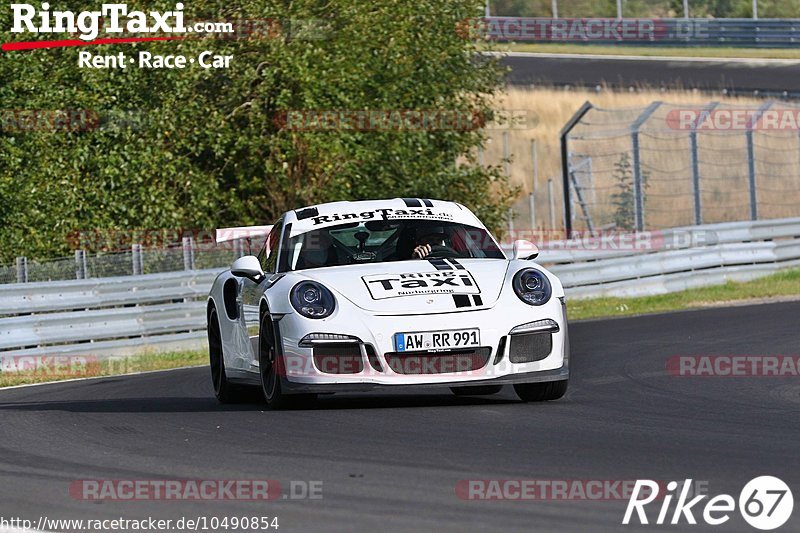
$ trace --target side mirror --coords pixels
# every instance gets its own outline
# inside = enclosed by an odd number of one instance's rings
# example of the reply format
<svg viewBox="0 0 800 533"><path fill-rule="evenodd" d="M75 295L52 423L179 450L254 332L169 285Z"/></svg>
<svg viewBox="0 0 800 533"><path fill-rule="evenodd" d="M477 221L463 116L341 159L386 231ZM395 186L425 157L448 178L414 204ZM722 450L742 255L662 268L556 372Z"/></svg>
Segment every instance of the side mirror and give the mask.
<svg viewBox="0 0 800 533"><path fill-rule="evenodd" d="M259 282L261 278L263 278L264 274L259 261L255 256L247 255L249 256L244 256L234 261L231 267L231 274L238 277L244 277L252 280L255 282Z"/></svg>
<svg viewBox="0 0 800 533"><path fill-rule="evenodd" d="M539 250L537 246L529 241L525 240L516 240L513 244L513 252L512 256L514 260L527 260L536 258L539 254Z"/></svg>

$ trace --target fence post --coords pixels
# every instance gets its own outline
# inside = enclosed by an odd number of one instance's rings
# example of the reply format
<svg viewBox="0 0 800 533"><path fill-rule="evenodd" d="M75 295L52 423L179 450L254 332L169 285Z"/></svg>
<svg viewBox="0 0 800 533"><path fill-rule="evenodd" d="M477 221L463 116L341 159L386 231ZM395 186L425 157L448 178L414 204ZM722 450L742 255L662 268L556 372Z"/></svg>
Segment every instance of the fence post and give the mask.
<svg viewBox="0 0 800 533"><path fill-rule="evenodd" d="M78 249L80 250L75 250L75 265L76 279L80 280L87 278L87 270L86 255L85 250Z"/></svg>
<svg viewBox="0 0 800 533"><path fill-rule="evenodd" d="M770 101L761 105L756 113L748 119L746 134L748 165L749 188L750 200L750 208L751 220L758 220L758 202L756 173L755 162L755 149L753 137L753 130L755 125L767 109L774 103Z"/></svg>
<svg viewBox="0 0 800 533"><path fill-rule="evenodd" d="M531 143L533 174L533 182L530 195L529 193L529 203L530 215L531 229L536 230L535 203L535 192L537 187L539 175L538 155L536 139L532 139Z"/></svg>
<svg viewBox="0 0 800 533"><path fill-rule="evenodd" d="M691 152L691 160L693 187L694 205L694 221L695 225L702 225L702 212L701 199L700 180L698 154L697 134L694 128L690 134Z"/></svg>
<svg viewBox="0 0 800 533"><path fill-rule="evenodd" d="M502 135L503 152L504 172L506 177L510 179L510 146L509 135L508 131L504 131Z"/></svg>
<svg viewBox="0 0 800 533"><path fill-rule="evenodd" d="M529 202L530 218L531 230L536 230L535 196L535 192L531 192L528 196Z"/></svg>
<svg viewBox="0 0 800 533"><path fill-rule="evenodd" d="M28 266L26 257L16 257L16 275L18 283L28 283Z"/></svg>
<svg viewBox="0 0 800 533"><path fill-rule="evenodd" d="M547 185L548 193L549 212L550 224L550 229L554 231L556 228L556 221L555 204L554 191L553 180L554 179L550 178ZM567 232L567 238L569 238L569 229Z"/></svg>
<svg viewBox="0 0 800 533"><path fill-rule="evenodd" d="M132 272L134 276L142 275L143 271L143 267L142 248L141 244L132 244L131 248L132 264Z"/></svg>
<svg viewBox="0 0 800 533"><path fill-rule="evenodd" d="M641 160L639 140L639 130L642 125L658 108L662 102L657 101L650 104L637 118L631 126L631 135L633 155L633 176L635 227L636 231L644 231L645 226L644 207L644 187L641 166Z"/></svg>
<svg viewBox="0 0 800 533"><path fill-rule="evenodd" d="M194 270L195 266L193 239L192 237L183 237L182 242L183 255L184 263L184 270Z"/></svg>
<svg viewBox="0 0 800 533"><path fill-rule="evenodd" d="M697 130L701 124L705 121L719 104L719 102L711 102L700 114L695 124L693 124L690 135L691 149L691 162L693 185L694 205L695 225L703 225L702 207L700 183L699 160L697 134Z"/></svg>
<svg viewBox="0 0 800 533"><path fill-rule="evenodd" d="M564 203L564 221L566 233L566 238L569 239L572 231L570 177L568 142L568 136L572 130L580 121L593 107L593 106L588 100L582 106L570 119L560 132L561 156ZM551 225L552 229L555 229L554 221ZM554 211L551 206L551 218ZM550 194L552 201L552 190Z"/></svg>

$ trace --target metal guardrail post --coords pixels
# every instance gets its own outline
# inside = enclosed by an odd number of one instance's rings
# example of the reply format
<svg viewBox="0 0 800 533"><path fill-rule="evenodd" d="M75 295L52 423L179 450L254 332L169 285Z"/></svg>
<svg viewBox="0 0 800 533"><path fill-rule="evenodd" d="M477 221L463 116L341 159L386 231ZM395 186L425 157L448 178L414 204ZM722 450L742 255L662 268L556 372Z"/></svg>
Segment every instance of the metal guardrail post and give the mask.
<svg viewBox="0 0 800 533"><path fill-rule="evenodd" d="M183 255L184 265L184 270L194 270L195 266L193 239L192 237L183 237L182 242Z"/></svg>
<svg viewBox="0 0 800 533"><path fill-rule="evenodd" d="M143 265L142 248L141 244L132 244L131 250L132 260L132 273L134 276L138 275L142 275L143 271Z"/></svg>
<svg viewBox="0 0 800 533"><path fill-rule="evenodd" d="M28 266L26 257L16 257L16 275L18 283L28 283Z"/></svg>
<svg viewBox="0 0 800 533"><path fill-rule="evenodd" d="M85 250L75 250L75 265L76 279L80 280L88 278L87 271L87 267L86 254Z"/></svg>
<svg viewBox="0 0 800 533"><path fill-rule="evenodd" d="M637 118L631 126L631 134L633 157L633 183L635 222L636 231L644 231L645 226L644 207L644 187L641 166L641 161L639 141L639 130L642 125L660 106L663 102L657 101L650 104Z"/></svg>
<svg viewBox="0 0 800 533"><path fill-rule="evenodd" d="M582 106L570 119L562 129L560 133L562 172L564 203L564 221L567 239L571 238L572 226L571 201L570 176L568 142L568 136L572 130L580 121L593 107L593 106L588 100ZM552 187L549 194L552 200ZM552 229L555 229L555 224L551 223ZM551 218L554 211L551 207Z"/></svg>
<svg viewBox="0 0 800 533"><path fill-rule="evenodd" d="M694 211L695 225L703 225L701 192L698 149L697 132L698 127L705 121L719 104L719 102L711 102L700 114L690 133L692 178L693 184L694 206Z"/></svg>
<svg viewBox="0 0 800 533"><path fill-rule="evenodd" d="M763 114L773 104L772 100L761 105L756 113L748 121L746 133L748 164L749 187L750 203L750 208L751 220L758 220L758 207L757 180L755 164L755 149L753 137L753 128Z"/></svg>

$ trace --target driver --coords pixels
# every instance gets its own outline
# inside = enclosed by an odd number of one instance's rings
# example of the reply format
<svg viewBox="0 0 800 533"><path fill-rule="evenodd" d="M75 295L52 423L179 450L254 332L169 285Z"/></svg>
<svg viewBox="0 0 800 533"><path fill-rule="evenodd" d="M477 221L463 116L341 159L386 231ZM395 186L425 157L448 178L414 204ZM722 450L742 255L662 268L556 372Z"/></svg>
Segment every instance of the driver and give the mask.
<svg viewBox="0 0 800 533"><path fill-rule="evenodd" d="M422 259L430 255L434 246L443 247L447 246L445 243L446 236L444 232L440 230L434 232L429 231L422 235L417 240L417 244L412 253L412 259Z"/></svg>

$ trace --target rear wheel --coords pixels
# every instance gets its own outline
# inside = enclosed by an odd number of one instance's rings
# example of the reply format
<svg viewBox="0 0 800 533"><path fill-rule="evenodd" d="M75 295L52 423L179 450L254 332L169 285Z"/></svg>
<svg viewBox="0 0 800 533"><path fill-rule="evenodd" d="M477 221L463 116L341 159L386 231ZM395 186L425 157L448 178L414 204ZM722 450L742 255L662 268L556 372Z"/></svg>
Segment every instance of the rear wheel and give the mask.
<svg viewBox="0 0 800 533"><path fill-rule="evenodd" d="M219 322L216 309L213 307L209 314L207 329L209 348L210 367L213 387L216 398L222 403L232 403L242 401L246 399L246 391L243 387L232 384L227 378L225 369L221 335Z"/></svg>
<svg viewBox="0 0 800 533"><path fill-rule="evenodd" d="M450 388L453 394L457 396L478 396L495 394L501 391L503 385L486 385L482 386L468 386L452 387Z"/></svg>
<svg viewBox="0 0 800 533"><path fill-rule="evenodd" d="M264 313L261 319L259 331L259 362L262 390L266 401L270 408L278 410L298 406L305 402L311 401L316 398L316 394L288 395L282 391L280 376L285 375L283 357L278 353L274 330L269 313Z"/></svg>
<svg viewBox="0 0 800 533"><path fill-rule="evenodd" d="M564 396L568 387L568 380L561 380L561 381L515 384L514 389L519 398L526 402L533 402L557 400Z"/></svg>

